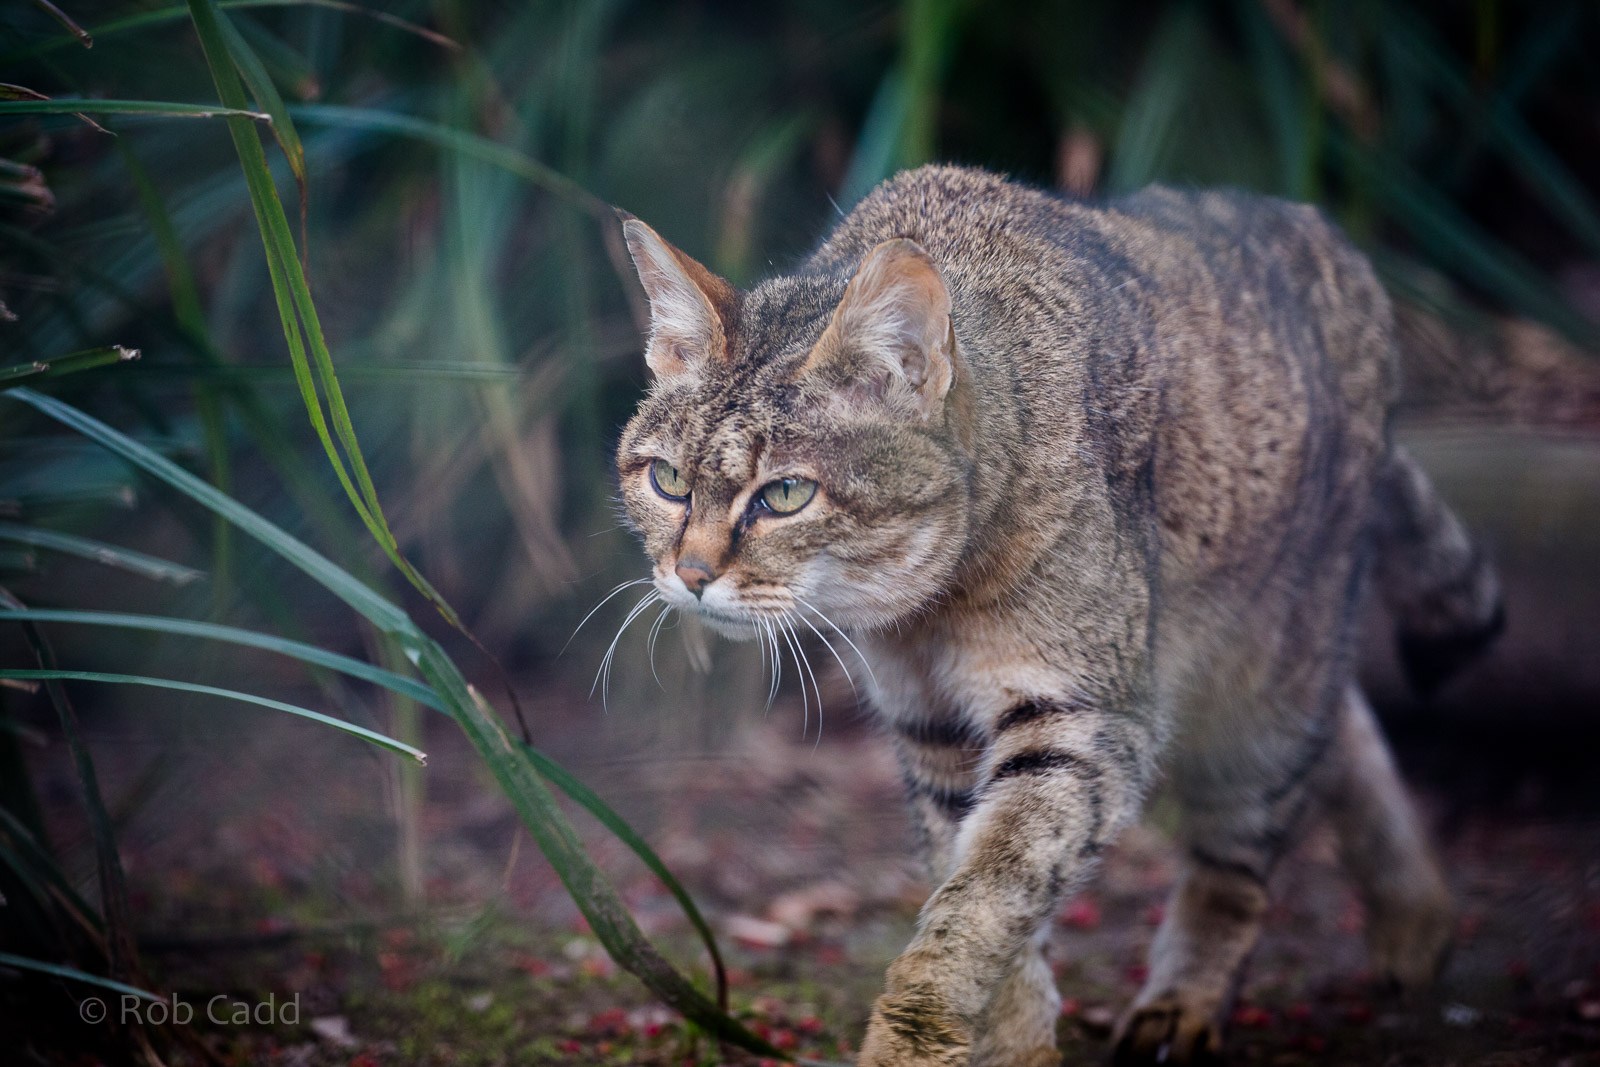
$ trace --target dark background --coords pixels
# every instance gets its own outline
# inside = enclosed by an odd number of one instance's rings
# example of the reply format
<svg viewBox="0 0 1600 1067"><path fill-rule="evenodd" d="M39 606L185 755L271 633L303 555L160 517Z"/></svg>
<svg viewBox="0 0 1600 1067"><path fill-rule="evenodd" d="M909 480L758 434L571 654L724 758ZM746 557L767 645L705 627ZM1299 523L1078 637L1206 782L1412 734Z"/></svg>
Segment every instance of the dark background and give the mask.
<svg viewBox="0 0 1600 1067"><path fill-rule="evenodd" d="M357 431L401 548L456 607L528 705L535 735L633 819L716 914L765 917L781 893L840 883L854 896L836 933L855 967L818 1006L830 1033L848 1041L919 892L888 765L825 650L811 649L827 703L823 742L790 679L772 712L754 649L715 644L710 673L698 673L671 626L648 663L649 614L620 639L607 707L587 689L631 600L613 599L566 644L593 604L644 569L616 513L609 450L643 387L639 301L604 204L621 205L737 284L797 261L874 181L928 159L978 164L1079 196L1115 195L1152 182L1235 185L1322 204L1372 256L1402 311L1406 388L1396 429L1503 567L1511 626L1492 654L1425 707L1399 685L1386 620L1374 611L1366 656L1369 684L1478 914L1518 914L1464 965L1493 1032L1423 1026L1394 1047L1426 1058L1451 1036L1558 1057L1586 1047L1596 959L1595 725L1600 719L1600 180L1600 9L1587 2L1105 2L439 3L385 5L412 26L313 4L226 9L287 105L305 152L304 186L265 137L293 221L304 196L304 259ZM532 853L507 866L516 825L448 726L270 656L182 639L66 625L46 628L63 666L197 681L289 699L418 740L437 757L423 776L317 726L200 697L87 683L70 686L116 824L152 979L204 984L215 965L251 988L300 988L289 963L192 945L352 923L420 929L428 979L459 987L465 950L429 952L475 921L492 949L572 922L570 907ZM496 668L404 583L363 531L328 468L297 393L239 163L222 122L188 117L0 117L0 367L115 343L140 348L141 359L38 384L179 461L386 591L450 648L485 692L499 692ZM155 613L267 629L368 659L392 654L328 595L167 490L17 404L0 400L0 521L135 548L206 572L181 585L0 537L0 585L30 605ZM187 13L151 3L61 5L96 36L85 50L33 4L0 10L0 80L47 95L204 102L218 99ZM2 688L5 810L36 816L62 877L100 906L88 817L54 711L42 697ZM1351 1022L1327 983L1361 965L1313 940L1351 941L1349 929L1311 926L1278 1020L1303 1000L1317 1006L1307 1037ZM390 1000L332 997L323 1014L354 1019L359 1038L424 1026L417 983L377 984ZM95 951L0 912L0 947L105 970ZM1112 862L1107 932L1159 899L1159 862L1146 885ZM516 1045L530 1034L594 1043L586 1024L530 1007L518 1039L453 1036L459 1047ZM387 948L377 934L314 949L348 962L336 990L357 989ZM113 1038L11 1014L34 1056ZM1126 993L1092 968L1062 978L1093 1009ZM318 1055L406 1055L307 1037L304 1028L260 1040L309 1043ZM33 666L19 629L5 625L0 667ZM15 979L0 983L11 1007L63 994ZM597 1011L638 988L563 991ZM780 965L743 985L747 997L790 986ZM1116 941L1108 974L1138 955ZM1537 883L1551 894L1532 905L1515 891ZM1095 1050L1094 1020L1070 1031Z"/></svg>

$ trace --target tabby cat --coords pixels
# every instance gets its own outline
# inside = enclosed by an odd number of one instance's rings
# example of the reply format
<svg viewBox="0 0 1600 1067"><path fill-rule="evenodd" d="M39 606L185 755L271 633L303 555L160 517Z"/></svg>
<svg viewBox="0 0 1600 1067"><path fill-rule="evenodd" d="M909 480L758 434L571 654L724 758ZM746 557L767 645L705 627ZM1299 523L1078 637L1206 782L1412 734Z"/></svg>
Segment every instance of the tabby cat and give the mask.
<svg viewBox="0 0 1600 1067"><path fill-rule="evenodd" d="M863 200L799 269L740 292L625 213L623 230L650 305L650 392L623 433L616 458L626 509L650 556L659 597L733 638L752 638L784 619L849 633L871 667L870 697L897 750L936 888L871 1012L861 1065L1055 1065L1059 997L1040 947L1048 921L1138 810L1159 773L1181 804L1182 873L1151 951L1147 981L1117 1030L1117 1062L1191 1062L1217 1055L1227 1003L1260 930L1272 866L1314 816L1330 817L1367 905L1374 968L1406 985L1433 977L1453 928L1447 889L1353 672L1354 625L1373 577L1399 622L1405 659L1419 683L1435 684L1499 627L1498 581L1415 464L1389 441L1387 413L1396 388L1391 307L1368 262L1313 208L1243 194L1154 188L1101 205L1073 202L973 169L929 167L897 175Z"/></svg>

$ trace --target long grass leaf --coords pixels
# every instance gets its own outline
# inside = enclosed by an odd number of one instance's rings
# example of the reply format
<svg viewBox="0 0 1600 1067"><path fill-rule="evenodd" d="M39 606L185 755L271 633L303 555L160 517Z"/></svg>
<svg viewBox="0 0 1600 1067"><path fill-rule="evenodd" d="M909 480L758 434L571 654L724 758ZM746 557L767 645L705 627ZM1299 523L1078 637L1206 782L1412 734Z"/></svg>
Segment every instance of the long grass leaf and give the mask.
<svg viewBox="0 0 1600 1067"><path fill-rule="evenodd" d="M1161 171L1198 77L1204 29L1193 3L1181 3L1170 6L1153 36L1141 66L1139 79L1125 106L1113 146L1107 185L1111 192L1129 192L1155 179Z"/></svg>
<svg viewBox="0 0 1600 1067"><path fill-rule="evenodd" d="M614 888L586 852L531 759L467 683L444 650L393 605L290 534L145 447L85 413L27 388L0 395L20 400L83 433L220 514L301 569L398 642L476 748L612 958L641 980L656 996L713 1035L763 1056L789 1058L724 1012L680 974L643 935Z"/></svg>
<svg viewBox="0 0 1600 1067"><path fill-rule="evenodd" d="M219 14L218 24L236 68L260 110L269 115L273 134L283 151L304 201L306 194L306 162L305 151L283 99L261 59L239 31L226 17Z"/></svg>
<svg viewBox="0 0 1600 1067"><path fill-rule="evenodd" d="M104 922L92 906L74 888L52 856L23 821L4 808L0 806L0 852L14 871L30 883L35 894L54 899L87 934L97 942L104 944Z"/></svg>
<svg viewBox="0 0 1600 1067"><path fill-rule="evenodd" d="M325 557L264 518L142 444L72 406L29 389L15 389L3 395L29 405L81 433L227 519L255 539L278 552L385 632L405 632L413 627L403 612Z"/></svg>
<svg viewBox="0 0 1600 1067"><path fill-rule="evenodd" d="M21 364L0 367L0 390L11 388L20 383L41 378L51 378L137 359L140 354L138 350L119 345L103 346Z"/></svg>
<svg viewBox="0 0 1600 1067"><path fill-rule="evenodd" d="M0 966L4 966L47 974L76 981L130 995L156 1003L164 1003L164 998L148 991L131 985L91 974L73 968L0 952Z"/></svg>
<svg viewBox="0 0 1600 1067"><path fill-rule="evenodd" d="M619 964L639 978L663 1001L717 1037L765 1056L789 1058L737 1022L685 979L646 939L616 892L586 853L569 822L564 818L528 753L511 738L503 722L465 682L440 647L429 641L417 663L427 681L458 708L457 718L522 816L524 822L598 938Z"/></svg>
<svg viewBox="0 0 1600 1067"><path fill-rule="evenodd" d="M267 255L275 296L307 409L342 486L379 546L406 578L455 627L471 638L454 609L402 553L384 514L348 412L305 276L297 259L292 235L257 133L245 123L232 118L227 122L244 170ZM215 84L223 101L239 106L244 100L244 88L231 60L212 0L189 0L190 10ZM339 443L336 447L328 433L316 387L320 387ZM318 380L314 385L304 349L309 348Z"/></svg>
<svg viewBox="0 0 1600 1067"><path fill-rule="evenodd" d="M1357 144L1350 136L1338 130L1328 130L1335 157L1353 174L1364 180L1395 221L1431 252L1432 256L1523 313L1545 321L1580 344L1596 346L1597 328L1554 291L1529 263L1481 229L1401 162L1387 153Z"/></svg>
<svg viewBox="0 0 1600 1067"><path fill-rule="evenodd" d="M303 104L289 107L290 116L307 123L393 134L426 143L453 153L485 162L518 176L547 191L560 196L599 218L610 219L613 211L605 202L559 171L509 146L457 128L413 116L380 109L320 104Z"/></svg>
<svg viewBox="0 0 1600 1067"><path fill-rule="evenodd" d="M133 100L112 100L81 98L53 98L48 100L0 100L0 117L11 115L43 115L112 114L183 118L213 118L240 119L270 122L269 114L244 107L228 107L211 104Z"/></svg>
<svg viewBox="0 0 1600 1067"><path fill-rule="evenodd" d="M143 553L75 535L0 521L0 540L54 550L132 572L148 578L167 581L182 585L203 577L202 571Z"/></svg>
<svg viewBox="0 0 1600 1067"><path fill-rule="evenodd" d="M461 51L460 43L435 31L382 10L340 0L221 0L218 6L224 10L239 9L293 7L313 7L369 18L454 51ZM189 17L187 6L175 5L123 17L94 26L92 34L102 40L146 28L180 21ZM75 38L63 36L40 42L30 46L0 55L0 69L5 67L79 43Z"/></svg>
<svg viewBox="0 0 1600 1067"><path fill-rule="evenodd" d="M839 194L843 207L849 208L862 198L878 183L891 174L909 111L909 98L904 75L899 69L892 69L884 75L871 102Z"/></svg>
<svg viewBox="0 0 1600 1067"><path fill-rule="evenodd" d="M77 774L94 847L98 883L104 915L105 938L101 944L106 953L111 975L115 979L137 978L141 975L124 870L117 847L115 829L104 801L93 757L84 739L77 713L59 679L51 676L59 673L55 652L43 633L32 622L23 622L22 629L47 696L56 713ZM0 588L0 606L24 607L10 592Z"/></svg>
<svg viewBox="0 0 1600 1067"><path fill-rule="evenodd" d="M0 609L0 622L29 620L39 622L113 627L193 637L261 649L334 670L375 684L447 714L448 709L439 696L420 682L367 662L307 643L257 631L226 625L171 617L83 610L26 608L22 609Z"/></svg>
<svg viewBox="0 0 1600 1067"><path fill-rule="evenodd" d="M237 627L166 617L94 611L30 608L26 609L0 609L0 622L23 621L109 626L203 638L267 650L332 669L374 683L448 715L449 709L432 689L392 671L308 644ZM523 746L538 771L596 818L625 845L665 884L705 943L717 979L718 1003L726 1006L726 973L712 930L686 890L646 842L626 821L581 781L536 748Z"/></svg>
<svg viewBox="0 0 1600 1067"><path fill-rule="evenodd" d="M281 711L327 725L389 750L409 756L421 763L426 761L426 754L412 746L362 726L300 706L242 691L176 680L139 675L86 671L13 669L0 669L0 677L21 680L50 680L85 681L153 687L221 697Z"/></svg>
<svg viewBox="0 0 1600 1067"><path fill-rule="evenodd" d="M718 1005L727 1009L727 984L726 969L712 930L687 891L643 838L597 794L563 767L532 746L524 745L523 749L538 771L597 819L650 869L674 897L706 947L712 963L716 984Z"/></svg>
<svg viewBox="0 0 1600 1067"><path fill-rule="evenodd" d="M1466 123L1481 124L1482 131L1501 151L1501 157L1539 195L1562 223L1588 246L1591 254L1600 254L1600 210L1587 189L1533 131L1506 98L1499 96L1484 102L1465 72L1450 58L1422 21L1397 10L1387 22L1384 41L1403 52L1437 86Z"/></svg>

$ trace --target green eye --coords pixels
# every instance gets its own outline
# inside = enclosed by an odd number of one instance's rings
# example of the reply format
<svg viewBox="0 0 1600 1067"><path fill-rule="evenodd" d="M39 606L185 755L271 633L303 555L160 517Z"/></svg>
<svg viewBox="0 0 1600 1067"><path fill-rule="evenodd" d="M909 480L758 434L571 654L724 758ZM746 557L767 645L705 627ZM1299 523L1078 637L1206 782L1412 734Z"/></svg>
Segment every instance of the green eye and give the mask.
<svg viewBox="0 0 1600 1067"><path fill-rule="evenodd" d="M784 478L766 485L760 492L760 498L767 508L777 514L791 514L806 506L814 496L817 489L817 482L808 479L796 478Z"/></svg>
<svg viewBox="0 0 1600 1067"><path fill-rule="evenodd" d="M683 478L678 469L665 460L657 459L650 466L650 477L652 485L662 496L674 500L683 500L688 496L690 489L687 481Z"/></svg>

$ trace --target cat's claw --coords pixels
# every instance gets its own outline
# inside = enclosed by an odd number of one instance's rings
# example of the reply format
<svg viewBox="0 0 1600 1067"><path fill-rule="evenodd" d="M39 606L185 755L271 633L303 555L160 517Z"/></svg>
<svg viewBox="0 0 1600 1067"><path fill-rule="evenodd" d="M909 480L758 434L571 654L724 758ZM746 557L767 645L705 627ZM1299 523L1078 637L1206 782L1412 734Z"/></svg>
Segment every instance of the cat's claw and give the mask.
<svg viewBox="0 0 1600 1067"><path fill-rule="evenodd" d="M1222 1063L1222 1037L1220 1029L1212 1013L1183 1003L1175 997L1163 997L1133 1009L1120 1026L1112 1057L1113 1067L1143 1067L1154 1064L1192 1065L1213 1065Z"/></svg>

